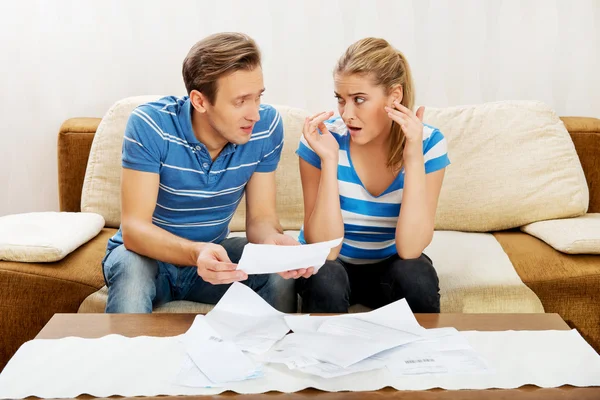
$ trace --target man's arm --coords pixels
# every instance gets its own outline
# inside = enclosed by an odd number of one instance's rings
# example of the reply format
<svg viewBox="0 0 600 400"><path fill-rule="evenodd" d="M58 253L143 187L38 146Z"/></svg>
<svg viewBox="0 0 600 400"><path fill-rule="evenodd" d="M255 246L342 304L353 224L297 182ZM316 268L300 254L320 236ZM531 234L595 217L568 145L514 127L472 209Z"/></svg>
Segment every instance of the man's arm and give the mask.
<svg viewBox="0 0 600 400"><path fill-rule="evenodd" d="M153 224L152 217L157 201L159 186L159 174L122 168L121 195L121 206L122 210L121 225L124 244L127 249L142 255L171 264L187 266L196 265L196 261L204 243L196 243L179 237Z"/></svg>
<svg viewBox="0 0 600 400"><path fill-rule="evenodd" d="M199 275L206 281L215 284L229 283L247 279L247 275L241 271L235 271L236 264L232 264L225 250L222 246L210 243L203 243L193 242L175 235L153 224L152 217L157 201L159 186L159 175L154 173L122 168L121 196L122 210L121 226L124 244L127 249L144 256L179 266L197 266Z"/></svg>
<svg viewBox="0 0 600 400"><path fill-rule="evenodd" d="M254 173L246 186L246 235L249 242L256 243L265 243L271 236L282 234L283 231L276 213L276 195L275 172L267 173Z"/></svg>

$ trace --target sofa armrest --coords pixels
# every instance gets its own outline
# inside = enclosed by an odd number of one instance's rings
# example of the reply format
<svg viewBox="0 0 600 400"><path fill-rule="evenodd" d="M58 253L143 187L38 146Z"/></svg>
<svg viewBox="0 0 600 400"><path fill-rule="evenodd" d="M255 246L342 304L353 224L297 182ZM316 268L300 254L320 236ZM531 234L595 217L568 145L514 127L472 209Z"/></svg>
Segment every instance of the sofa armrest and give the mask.
<svg viewBox="0 0 600 400"><path fill-rule="evenodd" d="M59 201L60 211L76 212L80 211L81 195L88 159L94 135L101 120L100 118L73 118L65 121L61 127L58 136L58 181Z"/></svg>
<svg viewBox="0 0 600 400"><path fill-rule="evenodd" d="M588 213L600 213L600 119L585 117L561 117L562 120L570 134L573 141L585 174L589 190L590 197Z"/></svg>

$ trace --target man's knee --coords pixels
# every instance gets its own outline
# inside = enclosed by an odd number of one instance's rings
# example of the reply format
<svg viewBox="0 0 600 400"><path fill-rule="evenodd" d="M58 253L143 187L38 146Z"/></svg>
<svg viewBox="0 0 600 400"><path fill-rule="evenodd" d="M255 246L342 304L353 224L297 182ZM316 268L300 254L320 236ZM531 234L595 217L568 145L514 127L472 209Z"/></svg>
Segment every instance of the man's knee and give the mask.
<svg viewBox="0 0 600 400"><path fill-rule="evenodd" d="M128 250L123 246L119 246L111 252L105 261L104 266L104 271L105 277L109 290L109 294L106 307L106 313L146 313L152 311L152 303L156 295L156 279L158 272L158 262Z"/></svg>
<svg viewBox="0 0 600 400"><path fill-rule="evenodd" d="M158 262L127 249L122 245L113 250L103 265L106 282L109 287L117 281L133 282L140 283L153 283L158 273Z"/></svg>

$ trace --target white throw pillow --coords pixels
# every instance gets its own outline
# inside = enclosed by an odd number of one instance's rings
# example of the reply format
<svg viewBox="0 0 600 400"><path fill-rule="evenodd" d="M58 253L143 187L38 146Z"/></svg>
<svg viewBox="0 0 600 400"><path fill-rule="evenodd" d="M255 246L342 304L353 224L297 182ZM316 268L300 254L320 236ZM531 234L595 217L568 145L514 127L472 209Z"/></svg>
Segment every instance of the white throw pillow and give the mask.
<svg viewBox="0 0 600 400"><path fill-rule="evenodd" d="M60 260L83 244L87 242L98 234L104 226L104 219L101 215L90 213L44 212L35 212L33 213L17 214L0 217L0 260L23 262L52 262Z"/></svg>
<svg viewBox="0 0 600 400"><path fill-rule="evenodd" d="M426 108L424 121L440 129L447 139L449 156L451 163L447 168L440 196L435 225L437 230L477 231L486 232L519 227L532 222L583 215L587 210L589 202L589 193L583 170L571 138L562 121L550 107L540 102L528 101L504 101L477 105L445 108Z"/></svg>
<svg viewBox="0 0 600 400"><path fill-rule="evenodd" d="M582 216L574 218L543 221L537 222L523 226L521 230L544 241L558 251L569 254L600 254L600 213L589 213Z"/></svg>

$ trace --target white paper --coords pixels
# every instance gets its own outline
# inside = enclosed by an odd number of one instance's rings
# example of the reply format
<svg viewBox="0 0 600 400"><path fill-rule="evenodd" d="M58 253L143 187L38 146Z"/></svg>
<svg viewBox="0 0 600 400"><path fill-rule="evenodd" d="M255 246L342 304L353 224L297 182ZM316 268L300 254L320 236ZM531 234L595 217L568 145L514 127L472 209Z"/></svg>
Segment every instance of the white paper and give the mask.
<svg viewBox="0 0 600 400"><path fill-rule="evenodd" d="M374 341L385 342L393 346L397 346L419 340L422 336L417 334L391 328L357 318L330 318L322 323L318 329L318 333L329 334L335 336L350 336L360 338L366 343Z"/></svg>
<svg viewBox="0 0 600 400"><path fill-rule="evenodd" d="M262 362L267 363L277 363L286 365L290 369L296 369L314 365L321 363L316 359L312 358L303 354L301 349L284 348L282 349L273 349L257 358Z"/></svg>
<svg viewBox="0 0 600 400"><path fill-rule="evenodd" d="M192 325L186 333L180 336L180 340L183 345L189 357L204 375L214 384L220 384L254 378L260 375L260 366L243 353L242 350L231 341L225 339L209 325L204 315L197 315Z"/></svg>
<svg viewBox="0 0 600 400"><path fill-rule="evenodd" d="M177 338L146 337L128 338L114 334L98 339L67 338L54 340L33 340L22 345L0 374L0 398L23 398L29 396L56 398L72 398L84 394L100 397L114 396L209 395L229 390L239 393L264 393L269 391L294 392L310 387L326 391L372 391L388 386L401 390L424 390L438 387L453 390L464 389L515 388L529 384L545 387L555 387L564 385L583 386L600 386L600 357L576 330L560 331L461 332L476 352L489 362L495 372L488 374L433 375L429 374L394 377L386 367L328 379L290 369L281 364L268 364L263 367L264 377L226 384L219 388L206 388L183 386L174 382L187 356L182 345Z"/></svg>
<svg viewBox="0 0 600 400"><path fill-rule="evenodd" d="M299 368L299 371L309 374L316 375L323 378L329 379L346 375L354 374L354 373L374 370L386 367L385 362L384 361L372 358L368 358L345 368L329 363L319 363Z"/></svg>
<svg viewBox="0 0 600 400"><path fill-rule="evenodd" d="M329 317L327 316L316 316L302 315L298 316L292 315L286 315L285 319L290 329L296 333L314 333L318 332L321 325L327 321L333 320L352 319L369 322L377 325L416 335L425 335L425 329L419 325L405 299L402 299L370 312L347 314Z"/></svg>
<svg viewBox="0 0 600 400"><path fill-rule="evenodd" d="M212 382L199 369L190 357L187 354L183 361L180 369L176 377L174 382L178 384L183 386L196 387L196 388L201 387L209 388L210 387L218 387L219 385Z"/></svg>
<svg viewBox="0 0 600 400"><path fill-rule="evenodd" d="M379 359L384 360L389 370L396 376L411 374L464 374L487 373L492 372L486 362L472 347L464 336L454 328L445 328L441 329L428 330L425 337L417 341L385 351L375 356Z"/></svg>
<svg viewBox="0 0 600 400"><path fill-rule="evenodd" d="M399 337L396 341L388 340L379 340L367 341L363 338L352 336L338 336L320 333L293 333L288 335L275 345L275 349L284 349L288 348L300 351L305 355L323 362L331 363L344 368L363 360L373 355L396 346L402 343L406 343L406 337Z"/></svg>
<svg viewBox="0 0 600 400"><path fill-rule="evenodd" d="M317 271L324 264L331 249L339 245L343 238L339 238L334 240L306 245L294 246L255 244L250 243L245 246L240 260L239 260L237 269L245 272L248 274L260 274L275 273L312 267Z"/></svg>
<svg viewBox="0 0 600 400"><path fill-rule="evenodd" d="M298 348L293 348L288 346L279 350L274 349L263 355L259 358L261 362L268 363L284 364L291 370L296 370L325 378L331 378L351 374L357 372L371 370L386 367L385 360L373 358L369 358L345 368L337 365L321 361L303 354L303 350Z"/></svg>
<svg viewBox="0 0 600 400"><path fill-rule="evenodd" d="M284 314L276 310L250 288L237 282L231 286L213 309L205 316L211 326L225 338L234 342L241 349L256 354L260 354L267 351L288 332L289 328L284 319Z"/></svg>

